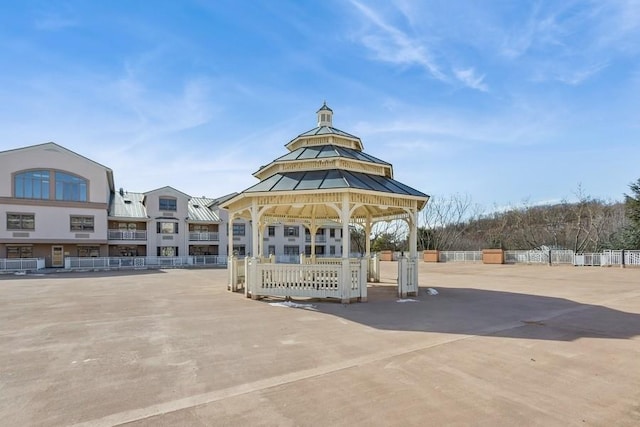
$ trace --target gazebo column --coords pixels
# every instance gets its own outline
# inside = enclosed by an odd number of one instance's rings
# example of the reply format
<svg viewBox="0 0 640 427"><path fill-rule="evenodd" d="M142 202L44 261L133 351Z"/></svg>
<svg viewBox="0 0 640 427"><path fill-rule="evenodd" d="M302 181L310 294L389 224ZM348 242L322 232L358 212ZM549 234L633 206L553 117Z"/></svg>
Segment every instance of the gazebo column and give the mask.
<svg viewBox="0 0 640 427"><path fill-rule="evenodd" d="M259 214L258 209L257 200L252 200L252 205L250 210L251 216L252 243L252 257L256 259L256 253L259 249L259 231L260 227L259 222Z"/></svg>
<svg viewBox="0 0 640 427"><path fill-rule="evenodd" d="M418 268L417 243L417 206L415 200L413 204L414 205L410 212L409 221L409 225L410 229L409 231L410 259L413 264L413 283L415 283L416 296L420 295L419 294L419 286L418 277L419 279Z"/></svg>
<svg viewBox="0 0 640 427"><path fill-rule="evenodd" d="M310 239L311 255L310 253L311 262L313 265L316 261L315 241L315 237L318 227L314 218L313 217L309 226Z"/></svg>
<svg viewBox="0 0 640 427"><path fill-rule="evenodd" d="M372 226L372 219L370 215L368 215L366 219L365 228L364 233L365 231L365 256L370 259L371 253L371 242L370 238Z"/></svg>
<svg viewBox="0 0 640 427"><path fill-rule="evenodd" d="M410 233L409 234L409 245L410 255L411 259L417 259L417 213L414 208L411 212L409 220Z"/></svg>
<svg viewBox="0 0 640 427"><path fill-rule="evenodd" d="M233 250L233 225L234 213L229 212L228 229L228 251L227 255L228 261L227 266L229 274L229 278L228 291L235 291L237 284L237 261L234 255Z"/></svg>
<svg viewBox="0 0 640 427"><path fill-rule="evenodd" d="M341 280L342 294L341 303L350 303L351 274L350 273L349 248L349 242L350 238L349 227L350 220L349 197L348 193L344 193L342 197L341 214L340 214L342 225L342 269Z"/></svg>

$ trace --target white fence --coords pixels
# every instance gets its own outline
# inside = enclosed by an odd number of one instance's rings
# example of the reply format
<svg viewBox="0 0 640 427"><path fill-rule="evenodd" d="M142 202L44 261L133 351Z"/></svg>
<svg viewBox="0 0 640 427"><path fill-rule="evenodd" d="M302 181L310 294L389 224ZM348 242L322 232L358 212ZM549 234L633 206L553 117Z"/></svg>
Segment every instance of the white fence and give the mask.
<svg viewBox="0 0 640 427"><path fill-rule="evenodd" d="M505 263L511 264L515 263L538 264L566 264L571 265L574 261L574 252L570 250L520 250L507 250L505 253Z"/></svg>
<svg viewBox="0 0 640 427"><path fill-rule="evenodd" d="M148 257L66 257L64 268L69 270L78 269L106 269L165 268L178 267L201 266L226 266L227 262L226 257L216 256L195 256L173 257L163 257L152 256Z"/></svg>
<svg viewBox="0 0 640 427"><path fill-rule="evenodd" d="M19 258L15 259L0 259L0 271L27 271L43 269L45 266L45 260L42 258Z"/></svg>
<svg viewBox="0 0 640 427"><path fill-rule="evenodd" d="M482 262L482 251L440 251L438 262Z"/></svg>
<svg viewBox="0 0 640 427"><path fill-rule="evenodd" d="M640 266L640 250L608 250L598 253L575 253L571 250L504 250L504 262L507 264L536 264L559 265L561 264L579 266ZM482 262L482 251L440 251L438 262Z"/></svg>
<svg viewBox="0 0 640 427"><path fill-rule="evenodd" d="M606 250L601 253L587 253L575 254L573 264L577 266L640 266L640 250Z"/></svg>

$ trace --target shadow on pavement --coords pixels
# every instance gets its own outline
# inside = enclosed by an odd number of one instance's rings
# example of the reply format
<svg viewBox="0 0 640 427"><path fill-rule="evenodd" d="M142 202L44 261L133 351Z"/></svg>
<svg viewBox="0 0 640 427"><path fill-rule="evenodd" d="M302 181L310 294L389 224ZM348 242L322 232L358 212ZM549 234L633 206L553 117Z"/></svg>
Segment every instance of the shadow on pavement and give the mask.
<svg viewBox="0 0 640 427"><path fill-rule="evenodd" d="M415 331L472 335L480 335L548 340L571 341L584 337L629 339L640 335L640 314L624 312L597 305L585 304L562 298L468 288L439 288L439 295L429 296L423 288L419 297L412 298L412 302L397 303L396 288L389 286L374 286L369 288L369 302L364 304L351 304L347 305L322 302L313 302L317 311L336 316L377 329L395 331Z"/></svg>

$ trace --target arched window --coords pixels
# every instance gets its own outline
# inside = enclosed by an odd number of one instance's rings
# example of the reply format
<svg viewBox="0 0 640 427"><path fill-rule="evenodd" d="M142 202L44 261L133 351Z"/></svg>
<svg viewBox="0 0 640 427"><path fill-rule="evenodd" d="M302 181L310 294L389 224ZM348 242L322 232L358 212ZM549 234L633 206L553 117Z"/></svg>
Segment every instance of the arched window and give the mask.
<svg viewBox="0 0 640 427"><path fill-rule="evenodd" d="M77 176L68 174L63 172L55 171L55 200L74 201L87 201L87 181L84 179Z"/></svg>
<svg viewBox="0 0 640 427"><path fill-rule="evenodd" d="M14 175L14 194L16 198L37 199L49 199L50 175L48 170L33 170Z"/></svg>

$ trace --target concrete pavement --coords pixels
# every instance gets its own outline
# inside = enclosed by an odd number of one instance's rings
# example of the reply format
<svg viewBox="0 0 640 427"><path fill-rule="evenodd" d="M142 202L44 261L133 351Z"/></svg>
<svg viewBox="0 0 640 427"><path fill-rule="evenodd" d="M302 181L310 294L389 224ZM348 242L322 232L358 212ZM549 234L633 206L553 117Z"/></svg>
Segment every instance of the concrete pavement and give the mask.
<svg viewBox="0 0 640 427"><path fill-rule="evenodd" d="M301 309L272 306L268 301L253 301L225 291L226 270L172 270L0 277L0 426L110 425L153 426L297 425L603 425L640 425L640 269L420 263L421 286L437 288L439 295L429 297L424 290L414 302L398 303L394 293L395 263L382 263L383 284L369 287L369 303L344 305L336 302L297 301L314 307Z"/></svg>

